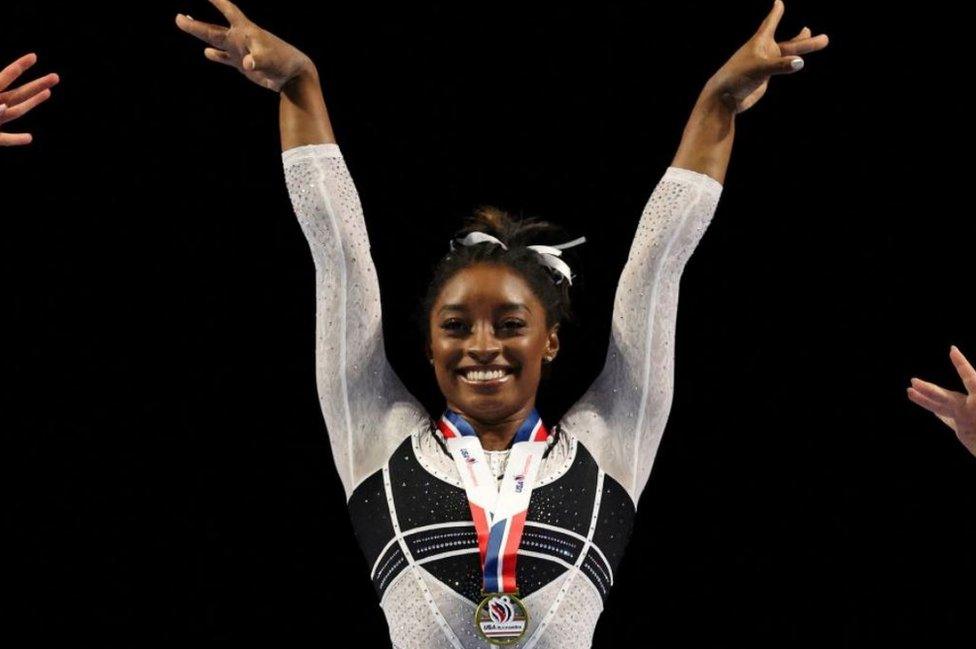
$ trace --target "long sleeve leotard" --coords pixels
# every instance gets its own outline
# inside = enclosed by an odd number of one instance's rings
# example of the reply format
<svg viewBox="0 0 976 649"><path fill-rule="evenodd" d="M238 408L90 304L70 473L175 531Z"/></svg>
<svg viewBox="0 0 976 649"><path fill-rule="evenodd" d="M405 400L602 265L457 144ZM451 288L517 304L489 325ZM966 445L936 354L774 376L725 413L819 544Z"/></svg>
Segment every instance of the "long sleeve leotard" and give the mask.
<svg viewBox="0 0 976 649"><path fill-rule="evenodd" d="M317 279L316 366L318 393L335 463L344 487L351 516L396 647L488 647L470 622L480 596L481 575L477 544L462 485L453 462L435 432L431 417L403 385L385 358L379 290L359 196L337 144L300 146L283 153L286 180L295 213L312 251ZM717 208L722 184L705 174L669 166L646 204L615 294L612 330L606 364L590 388L558 424L532 494L517 566L519 588L530 615L529 630L516 647L587 648L630 533L636 502L646 484L671 406L676 312L680 274ZM487 452L491 465L503 468L508 451Z"/></svg>

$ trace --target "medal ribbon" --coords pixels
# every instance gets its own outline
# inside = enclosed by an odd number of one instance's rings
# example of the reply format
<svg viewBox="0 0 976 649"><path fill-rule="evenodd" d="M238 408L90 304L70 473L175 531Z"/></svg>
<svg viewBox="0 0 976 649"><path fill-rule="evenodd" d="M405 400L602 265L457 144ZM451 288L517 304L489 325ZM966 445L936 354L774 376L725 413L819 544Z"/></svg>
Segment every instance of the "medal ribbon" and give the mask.
<svg viewBox="0 0 976 649"><path fill-rule="evenodd" d="M483 588L486 593L517 593L515 566L531 493L549 435L540 417L534 408L516 433L501 486L496 489L496 481L489 469L482 446L472 426L460 415L448 408L437 423L457 466L466 491L476 530L483 574Z"/></svg>

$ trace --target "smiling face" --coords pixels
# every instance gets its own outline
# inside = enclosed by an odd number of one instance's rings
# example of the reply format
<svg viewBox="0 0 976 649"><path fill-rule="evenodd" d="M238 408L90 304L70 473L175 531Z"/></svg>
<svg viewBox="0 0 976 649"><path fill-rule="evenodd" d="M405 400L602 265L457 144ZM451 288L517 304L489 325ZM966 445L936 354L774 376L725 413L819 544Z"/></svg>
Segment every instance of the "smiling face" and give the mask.
<svg viewBox="0 0 976 649"><path fill-rule="evenodd" d="M506 265L479 263L460 270L444 284L429 314L430 340L429 356L435 369L437 381L449 407L470 420L491 424L517 416L525 418L534 406L543 359L552 360L558 349L557 325L547 329L545 309L521 275Z"/></svg>

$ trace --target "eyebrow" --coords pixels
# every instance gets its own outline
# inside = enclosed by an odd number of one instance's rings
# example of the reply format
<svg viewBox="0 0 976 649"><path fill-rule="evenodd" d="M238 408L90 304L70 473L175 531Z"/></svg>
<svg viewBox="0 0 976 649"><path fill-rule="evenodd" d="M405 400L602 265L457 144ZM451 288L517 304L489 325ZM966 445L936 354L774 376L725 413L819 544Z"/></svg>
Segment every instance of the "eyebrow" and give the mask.
<svg viewBox="0 0 976 649"><path fill-rule="evenodd" d="M532 312L528 306L522 303L514 302L507 302L500 305L495 311L511 311L523 309L530 313ZM466 312L467 308L464 304L456 303L448 304L441 307L438 312L451 311Z"/></svg>

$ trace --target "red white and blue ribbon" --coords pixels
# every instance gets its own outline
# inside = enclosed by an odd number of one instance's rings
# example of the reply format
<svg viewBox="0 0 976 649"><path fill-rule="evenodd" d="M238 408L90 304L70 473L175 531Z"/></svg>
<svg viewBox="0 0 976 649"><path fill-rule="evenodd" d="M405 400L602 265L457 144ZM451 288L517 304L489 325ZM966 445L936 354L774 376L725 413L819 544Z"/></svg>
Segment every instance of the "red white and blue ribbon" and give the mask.
<svg viewBox="0 0 976 649"><path fill-rule="evenodd" d="M516 432L501 485L496 488L496 481L489 470L483 449L474 429L463 417L448 408L437 423L457 467L466 491L477 534L484 579L483 588L486 593L517 593L515 566L531 493L549 435L537 412L534 408Z"/></svg>

